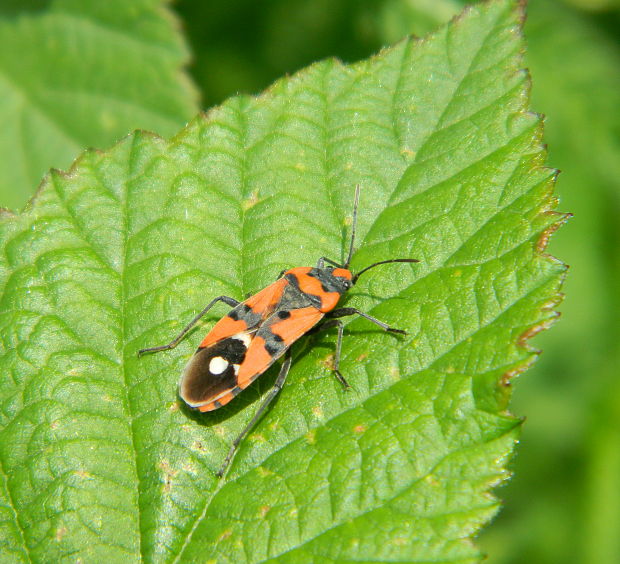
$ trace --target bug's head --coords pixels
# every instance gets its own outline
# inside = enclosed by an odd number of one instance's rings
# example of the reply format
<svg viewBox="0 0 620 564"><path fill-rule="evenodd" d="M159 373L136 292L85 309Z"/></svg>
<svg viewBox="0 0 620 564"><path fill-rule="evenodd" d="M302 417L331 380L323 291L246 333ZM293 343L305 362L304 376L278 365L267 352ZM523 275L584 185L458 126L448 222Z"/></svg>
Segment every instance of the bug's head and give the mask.
<svg viewBox="0 0 620 564"><path fill-rule="evenodd" d="M353 286L353 275L351 271L346 268L329 266L324 269L324 277L325 281L328 281L330 287L330 291L336 291L341 294L343 294Z"/></svg>

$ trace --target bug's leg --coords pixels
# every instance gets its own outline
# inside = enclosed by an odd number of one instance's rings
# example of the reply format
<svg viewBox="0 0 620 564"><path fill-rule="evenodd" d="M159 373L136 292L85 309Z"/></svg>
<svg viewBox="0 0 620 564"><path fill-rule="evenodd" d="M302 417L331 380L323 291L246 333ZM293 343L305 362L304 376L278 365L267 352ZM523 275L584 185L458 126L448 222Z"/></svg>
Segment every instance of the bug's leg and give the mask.
<svg viewBox="0 0 620 564"><path fill-rule="evenodd" d="M347 316L352 315L359 315L389 332L397 333L402 334L407 334L407 332L403 330L394 328L379 320L355 308L340 308L336 309L329 313L329 317L335 318Z"/></svg>
<svg viewBox="0 0 620 564"><path fill-rule="evenodd" d="M340 268L342 267L342 265L326 257L320 257L317 262L317 268L324 268L324 264L327 263L335 267Z"/></svg>
<svg viewBox="0 0 620 564"><path fill-rule="evenodd" d="M282 389L289 371L292 359L290 349L288 349L283 363L275 383L251 420L244 428L233 442L226 457L217 473L217 477L222 477L233 458L239 445L260 419L269 405Z"/></svg>
<svg viewBox="0 0 620 564"><path fill-rule="evenodd" d="M332 371L345 390L351 388L351 387L341 373L339 367L343 337L344 327L343 323L337 319L330 319L310 330L307 334L312 334L335 327L338 327L338 335L335 354Z"/></svg>
<svg viewBox="0 0 620 564"><path fill-rule="evenodd" d="M142 349L138 351L138 356L139 356L145 353L157 352L174 348L181 340L196 324L218 301L221 301L232 307L236 307L240 302L228 296L219 296L213 300L198 314L192 319L188 325L184 327L182 331L169 343L165 345Z"/></svg>

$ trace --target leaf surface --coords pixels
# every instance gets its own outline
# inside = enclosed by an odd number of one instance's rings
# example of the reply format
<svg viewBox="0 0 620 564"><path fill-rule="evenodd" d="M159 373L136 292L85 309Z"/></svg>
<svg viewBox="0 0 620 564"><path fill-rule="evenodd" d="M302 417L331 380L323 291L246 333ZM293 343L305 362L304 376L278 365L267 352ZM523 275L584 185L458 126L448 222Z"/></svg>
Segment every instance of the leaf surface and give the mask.
<svg viewBox="0 0 620 564"><path fill-rule="evenodd" d="M509 2L495 2L475 8L423 41L407 40L353 66L327 60L279 82L259 98L236 97L193 121L169 142L139 131L105 153L87 152L68 173L52 172L29 211L2 221L2 380L0 390L0 540L15 560L54 560L179 562L434 561L474 562L481 556L470 539L497 511L498 503L488 490L507 477L506 463L518 435L519 421L508 413L509 379L535 359L523 341L551 322L564 266L542 253L547 236L562 217L552 212L553 171L544 168L540 118L528 111L528 77L521 69L520 12ZM329 371L335 336L311 337L295 346L295 364L279 399L241 447L225 479L214 476L232 440L249 419L276 376L273 370L224 408L202 416L189 411L176 398L177 377L203 334L194 330L174 351L138 358L137 349L165 343L213 297L224 294L240 298L271 283L282 268L313 264L320 255L341 259L347 246L354 185L363 186L354 270L389 257L417 257L420 264L379 267L361 278L346 302L408 332L405 338L383 333L362 319L348 323L341 368L354 389L345 393ZM208 318L204 330L226 309Z"/></svg>

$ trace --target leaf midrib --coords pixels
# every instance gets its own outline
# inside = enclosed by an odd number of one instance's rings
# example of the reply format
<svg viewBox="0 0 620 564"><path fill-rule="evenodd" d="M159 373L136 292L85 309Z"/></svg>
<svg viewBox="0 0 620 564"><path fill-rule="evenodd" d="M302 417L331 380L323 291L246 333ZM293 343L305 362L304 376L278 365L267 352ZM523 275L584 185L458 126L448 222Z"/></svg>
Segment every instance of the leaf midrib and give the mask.
<svg viewBox="0 0 620 564"><path fill-rule="evenodd" d="M32 562L32 559L29 548L24 535L24 531L19 520L19 516L15 506L11 491L8 484L8 476L4 469L4 463L0 457L0 475L2 476L3 488L7 495L10 509L13 516L13 521L18 532L24 554L26 555L28 562Z"/></svg>
<svg viewBox="0 0 620 564"><path fill-rule="evenodd" d="M129 293L127 287L126 266L128 262L129 216L128 202L130 198L131 175L134 159L134 151L138 138L135 134L132 139L132 145L128 155L127 164L127 178L120 192L119 205L121 209L121 217L123 232L121 259L119 266L120 288L120 296L119 313L121 317L121 360L122 364L120 368L124 384L125 400L129 417L129 432L131 440L131 446L134 458L135 481L137 485L136 498L136 522L138 533L138 553L140 561L144 560L141 502L142 490L142 481L139 469L139 458L136 443L135 415L131 397L132 386L126 370L128 353L127 349L128 337L126 318L126 297ZM101 181L102 186L106 185Z"/></svg>

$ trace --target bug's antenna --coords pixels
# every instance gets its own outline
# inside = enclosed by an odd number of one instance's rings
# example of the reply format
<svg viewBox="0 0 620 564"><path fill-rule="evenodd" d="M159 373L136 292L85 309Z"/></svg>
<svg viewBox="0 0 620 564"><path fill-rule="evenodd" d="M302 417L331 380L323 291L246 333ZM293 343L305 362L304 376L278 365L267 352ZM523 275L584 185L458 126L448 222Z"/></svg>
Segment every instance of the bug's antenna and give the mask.
<svg viewBox="0 0 620 564"><path fill-rule="evenodd" d="M354 275L352 279L352 283L355 284L362 273L363 273L379 265L393 263L416 263L420 261L416 259L402 258L396 259L391 259L378 262L372 264L358 272Z"/></svg>
<svg viewBox="0 0 620 564"><path fill-rule="evenodd" d="M354 250L354 245L356 229L357 217L357 213L359 201L360 191L360 185L357 183L355 192L353 212L352 225L351 238L349 250L346 262L345 261L344 268L348 269Z"/></svg>

